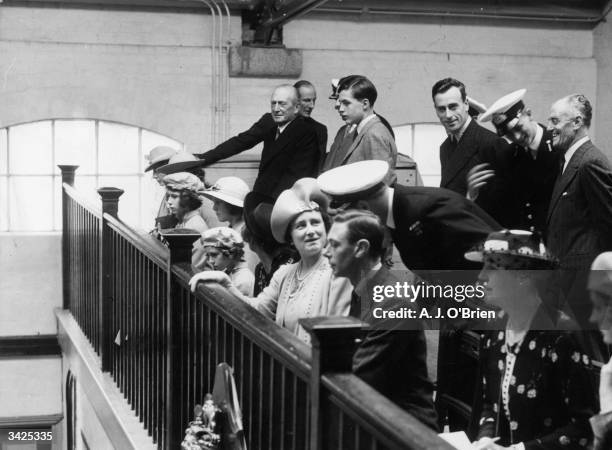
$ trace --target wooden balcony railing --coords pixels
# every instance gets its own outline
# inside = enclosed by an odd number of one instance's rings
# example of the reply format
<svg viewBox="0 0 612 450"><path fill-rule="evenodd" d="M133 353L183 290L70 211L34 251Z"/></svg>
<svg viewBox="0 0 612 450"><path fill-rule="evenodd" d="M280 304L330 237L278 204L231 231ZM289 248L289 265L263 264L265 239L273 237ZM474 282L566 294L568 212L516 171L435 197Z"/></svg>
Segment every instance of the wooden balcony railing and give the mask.
<svg viewBox="0 0 612 450"><path fill-rule="evenodd" d="M169 248L147 235L130 228L117 218L118 202L122 191L114 188L100 188L101 207L92 206L73 188L76 166L61 166L63 179L63 242L64 308L70 311L100 357L101 369L109 372L153 439L160 449L178 448L195 403L202 403L205 393L211 392L216 365L226 361L234 370L248 449L452 449L433 432L355 376L350 373L350 353L346 353L360 325L350 318L317 318L304 320L304 326L312 333L312 348L219 286L202 284L195 293L190 292L188 282L193 273L190 263L191 247L197 235L168 235Z"/></svg>

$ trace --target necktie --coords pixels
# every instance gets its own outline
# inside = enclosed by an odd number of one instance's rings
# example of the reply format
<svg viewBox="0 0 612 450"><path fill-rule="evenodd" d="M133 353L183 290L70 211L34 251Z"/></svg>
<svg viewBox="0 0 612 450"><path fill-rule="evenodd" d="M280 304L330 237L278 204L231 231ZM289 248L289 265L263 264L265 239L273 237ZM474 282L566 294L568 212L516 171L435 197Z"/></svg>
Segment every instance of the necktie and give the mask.
<svg viewBox="0 0 612 450"><path fill-rule="evenodd" d="M353 289L351 296L351 301L349 313L349 316L357 318L361 318L361 300L359 295Z"/></svg>
<svg viewBox="0 0 612 450"><path fill-rule="evenodd" d="M559 161L559 177L563 174L565 163L565 155L562 155Z"/></svg>
<svg viewBox="0 0 612 450"><path fill-rule="evenodd" d="M278 140L279 137L281 133L280 128L277 127L275 137L275 141Z"/></svg>

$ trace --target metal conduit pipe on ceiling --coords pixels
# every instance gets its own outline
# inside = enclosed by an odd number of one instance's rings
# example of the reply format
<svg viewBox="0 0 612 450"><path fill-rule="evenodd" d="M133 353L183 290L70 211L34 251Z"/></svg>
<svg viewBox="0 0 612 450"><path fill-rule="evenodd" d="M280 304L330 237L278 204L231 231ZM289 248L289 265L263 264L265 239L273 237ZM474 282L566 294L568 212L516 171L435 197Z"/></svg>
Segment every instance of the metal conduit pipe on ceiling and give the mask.
<svg viewBox="0 0 612 450"><path fill-rule="evenodd" d="M229 8L224 0L221 0L223 8L220 7L216 0L200 0L209 8L212 18L211 41L211 94L210 143L212 147L225 139L229 133L229 78L226 57L230 38L231 16ZM227 19L226 26L222 23Z"/></svg>
<svg viewBox="0 0 612 450"><path fill-rule="evenodd" d="M606 20L607 15L612 11L612 0L606 6L602 14L589 17L577 17L546 15L525 15L481 12L477 13L465 13L453 11L427 11L380 9L364 7L360 8L349 8L317 7L315 11L328 13L355 14L390 15L416 16L423 17L441 17L481 19L516 20L538 21L551 22L566 22L590 24L597 24Z"/></svg>
<svg viewBox="0 0 612 450"><path fill-rule="evenodd" d="M217 98L220 99L216 109L220 112L220 126L218 130L217 142L224 141L227 137L229 133L229 70L227 66L227 55L231 32L231 20L230 11L224 0L220 0L225 11L225 15L217 3L218 0L211 0L217 8L219 16L220 26L218 37L218 65L219 69L218 73L219 81L217 88L219 90ZM223 25L224 18L228 18L225 28Z"/></svg>
<svg viewBox="0 0 612 450"><path fill-rule="evenodd" d="M230 109L230 85L228 61L228 56L231 37L231 17L230 10L225 0L220 0L225 10L227 19L227 25L226 29L227 35L224 41L224 46L225 53L223 57L223 65L225 72L223 79L225 83L223 108L225 113L224 130L222 137L223 142L229 137Z"/></svg>
<svg viewBox="0 0 612 450"><path fill-rule="evenodd" d="M217 61L216 54L216 30L217 22L215 10L209 0L201 0L209 9L212 17L211 38L211 97L210 116L210 145L212 145L216 142L215 138L216 134L216 93L217 89L215 88L217 68L216 65Z"/></svg>

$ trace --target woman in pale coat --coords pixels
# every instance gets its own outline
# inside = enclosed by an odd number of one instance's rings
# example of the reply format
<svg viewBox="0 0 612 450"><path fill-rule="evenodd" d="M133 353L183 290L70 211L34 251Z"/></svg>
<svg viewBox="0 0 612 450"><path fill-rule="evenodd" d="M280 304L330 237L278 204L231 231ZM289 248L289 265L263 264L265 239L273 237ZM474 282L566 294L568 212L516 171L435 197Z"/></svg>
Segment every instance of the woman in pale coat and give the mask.
<svg viewBox="0 0 612 450"><path fill-rule="evenodd" d="M282 192L275 203L271 217L273 235L278 242L292 242L300 256L300 262L282 266L275 272L269 285L255 298L244 296L234 287L227 275L221 272L204 272L193 277L190 283L193 290L199 281L210 281L219 282L234 294L280 325L288 329L306 342L310 342L309 336L297 321L302 318L321 316L347 316L350 308L351 290L350 282L345 278L334 277L328 261L323 254L330 222L326 213L328 198L318 190L315 179L299 179L291 189Z"/></svg>

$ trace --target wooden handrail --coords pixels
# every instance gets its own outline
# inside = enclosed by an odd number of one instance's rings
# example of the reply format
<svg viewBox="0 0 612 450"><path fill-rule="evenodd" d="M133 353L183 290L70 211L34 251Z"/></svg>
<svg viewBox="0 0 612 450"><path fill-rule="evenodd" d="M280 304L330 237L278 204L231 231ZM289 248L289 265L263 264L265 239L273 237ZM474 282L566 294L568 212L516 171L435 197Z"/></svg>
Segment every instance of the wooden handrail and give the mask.
<svg viewBox="0 0 612 450"><path fill-rule="evenodd" d="M217 313L223 316L226 321L238 329L253 342L266 350L265 351L305 381L309 379L311 368L311 354L310 347L295 335L284 328L278 326L249 305L230 294L224 287L214 283L200 283L196 290L195 295L199 300L204 301ZM189 289L188 281L194 273L184 264L172 266L172 271L183 286Z"/></svg>
<svg viewBox="0 0 612 450"><path fill-rule="evenodd" d="M276 442L285 442L290 448L325 448L328 443L320 440L326 435L344 445L344 436L324 421L332 414L343 417L345 427L351 426L373 446L380 444L392 449L428 449L451 450L450 446L424 425L351 373L351 351L355 333L361 326L346 318L313 318L310 329L316 331L312 348L286 329L281 327L216 283L201 284L192 296L189 292L189 281L194 272L190 262L192 241L199 235L165 235L170 249L149 235L134 229L116 217L121 190L113 188L99 189L104 208L97 207L91 199L81 194L67 182L63 182L64 199L72 199L93 216L84 221L85 231L71 239L64 233L65 250L80 242L82 234L92 235L100 250L99 267L89 261L84 276L77 270L78 281L65 272L67 287L87 281L91 270L98 271L99 295L92 297L99 310L97 329L84 328L89 339L99 335L102 369L110 371L125 390L124 394L154 437L160 448L174 448L188 419L187 412L201 396L204 383L210 383L209 372L221 354L235 361L250 415L247 422L253 447L266 448ZM66 179L74 176L74 166L66 166ZM67 303L71 310L82 308L80 296L74 305ZM88 325L93 319L85 314L79 325ZM64 264L70 260L70 251L64 251ZM74 221L65 211L63 221ZM295 407L288 417L282 416Z"/></svg>
<svg viewBox="0 0 612 450"><path fill-rule="evenodd" d="M108 225L115 231L129 242L135 246L150 259L158 265L163 266L167 264L170 255L167 247L163 245L160 241L148 234L140 233L131 228L119 219L108 214L104 214L104 219L108 221Z"/></svg>
<svg viewBox="0 0 612 450"><path fill-rule="evenodd" d="M89 198L78 191L73 187L66 183L63 183L62 185L67 195L78 203L92 214L99 218L102 218L102 210L100 205L95 204L91 198Z"/></svg>
<svg viewBox="0 0 612 450"><path fill-rule="evenodd" d="M370 386L355 375L343 373L322 375L321 383L329 392L332 402L340 406L344 413L378 439L382 444L391 449L403 450L407 449L450 450L454 449L434 432L387 398L383 396Z"/></svg>

